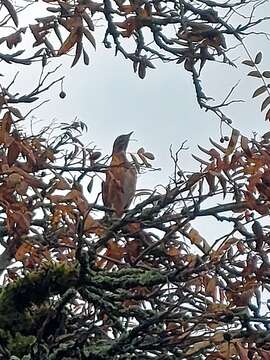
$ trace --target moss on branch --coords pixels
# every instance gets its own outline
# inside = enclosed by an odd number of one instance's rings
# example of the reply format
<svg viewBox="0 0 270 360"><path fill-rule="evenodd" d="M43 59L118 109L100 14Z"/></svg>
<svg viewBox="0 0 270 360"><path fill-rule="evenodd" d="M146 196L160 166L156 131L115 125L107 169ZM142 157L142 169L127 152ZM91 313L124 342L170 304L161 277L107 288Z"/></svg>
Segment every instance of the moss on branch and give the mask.
<svg viewBox="0 0 270 360"><path fill-rule="evenodd" d="M69 289L84 290L94 295L89 298L91 299L95 294L94 288L100 293L100 289L108 291L114 296L119 297L120 293L139 286L152 288L150 287L167 282L166 276L161 274L157 271L140 269L136 268L122 269L114 272L110 272L99 269L95 271L91 269L85 277L80 277L79 267L74 265L49 263L46 268L28 274L14 282L2 288L0 295L0 340L13 354L16 347L16 354L20 355L26 353L28 348L35 341L38 330L52 309L47 305L49 299L57 295L61 296Z"/></svg>

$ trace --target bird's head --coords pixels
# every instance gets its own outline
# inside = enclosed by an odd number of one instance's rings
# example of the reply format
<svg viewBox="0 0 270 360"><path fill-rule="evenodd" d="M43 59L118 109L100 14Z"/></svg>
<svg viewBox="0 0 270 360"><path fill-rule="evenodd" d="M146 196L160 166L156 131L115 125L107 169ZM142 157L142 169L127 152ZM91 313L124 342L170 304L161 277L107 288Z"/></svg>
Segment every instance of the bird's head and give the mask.
<svg viewBox="0 0 270 360"><path fill-rule="evenodd" d="M115 140L113 146L113 153L121 152L124 151L124 153L127 149L127 147L129 142L130 136L131 136L133 132L128 133L130 134L126 134L118 136Z"/></svg>

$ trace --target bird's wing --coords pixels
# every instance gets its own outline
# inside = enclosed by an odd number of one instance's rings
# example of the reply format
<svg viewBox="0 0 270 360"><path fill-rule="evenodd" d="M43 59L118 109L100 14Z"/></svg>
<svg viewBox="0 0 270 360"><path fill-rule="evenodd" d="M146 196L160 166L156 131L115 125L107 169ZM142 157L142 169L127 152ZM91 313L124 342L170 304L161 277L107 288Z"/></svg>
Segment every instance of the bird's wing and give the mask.
<svg viewBox="0 0 270 360"><path fill-rule="evenodd" d="M123 191L124 198L123 205L124 209L127 209L130 205L135 195L137 179L137 174L135 168L131 166L127 170L126 168L126 173L124 178Z"/></svg>

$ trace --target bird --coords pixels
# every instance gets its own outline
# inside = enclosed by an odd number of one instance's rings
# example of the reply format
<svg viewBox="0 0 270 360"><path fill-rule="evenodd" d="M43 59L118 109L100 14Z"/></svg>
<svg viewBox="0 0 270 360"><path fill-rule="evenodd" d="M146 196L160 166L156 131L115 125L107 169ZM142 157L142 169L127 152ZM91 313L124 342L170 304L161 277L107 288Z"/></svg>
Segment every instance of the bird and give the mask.
<svg viewBox="0 0 270 360"><path fill-rule="evenodd" d="M137 178L137 173L135 167L127 160L126 152L132 132L118 136L114 141L112 153L111 162L106 171L106 177L102 184L102 197L104 206L113 212L114 217L121 218L127 208L128 209L135 195Z"/></svg>

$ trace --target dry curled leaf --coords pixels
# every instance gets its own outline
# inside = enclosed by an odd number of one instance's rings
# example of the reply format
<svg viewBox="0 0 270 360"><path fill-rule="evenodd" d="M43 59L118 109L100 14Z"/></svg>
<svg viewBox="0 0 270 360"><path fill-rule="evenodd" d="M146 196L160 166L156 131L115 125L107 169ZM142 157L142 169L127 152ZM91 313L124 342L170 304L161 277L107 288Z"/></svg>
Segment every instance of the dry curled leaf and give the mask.
<svg viewBox="0 0 270 360"><path fill-rule="evenodd" d="M66 54L74 47L76 43L81 41L82 39L82 28L80 27L76 27L78 28L73 29L58 51L57 55L60 56L64 54Z"/></svg>
<svg viewBox="0 0 270 360"><path fill-rule="evenodd" d="M228 155L232 154L237 144L237 143L240 133L237 129L233 129L232 132L228 147L227 147L226 151L226 155Z"/></svg>

